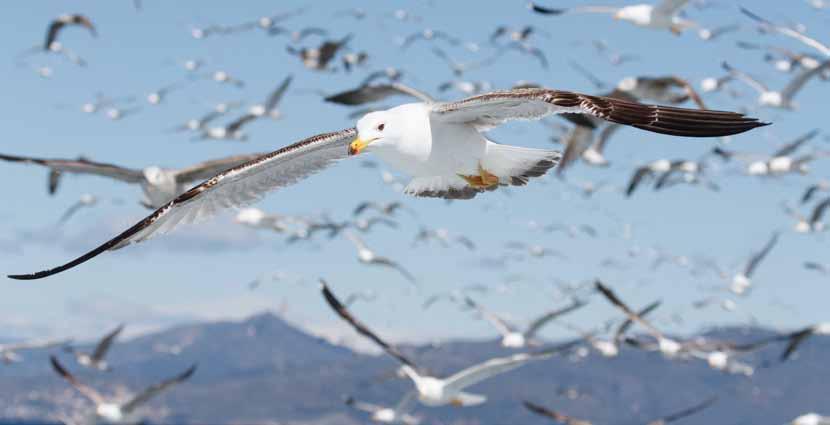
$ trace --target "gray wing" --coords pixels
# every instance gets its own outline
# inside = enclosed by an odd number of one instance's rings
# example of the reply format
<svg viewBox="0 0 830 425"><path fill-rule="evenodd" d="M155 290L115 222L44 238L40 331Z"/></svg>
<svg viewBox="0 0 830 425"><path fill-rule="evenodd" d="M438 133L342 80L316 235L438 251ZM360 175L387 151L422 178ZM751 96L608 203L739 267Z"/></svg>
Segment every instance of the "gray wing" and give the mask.
<svg viewBox="0 0 830 425"><path fill-rule="evenodd" d="M404 356L393 346L389 344L382 339L370 329L351 314L351 313L329 289L325 282L321 280L321 291L327 304L335 311L335 313L348 323L360 334L368 338L384 350L388 354L404 364L413 368L417 368L414 363Z"/></svg>
<svg viewBox="0 0 830 425"><path fill-rule="evenodd" d="M685 409L666 416L659 420L663 423L668 423L673 422L679 419L687 417L706 409L712 405L718 400L718 396L713 396L693 406Z"/></svg>
<svg viewBox="0 0 830 425"><path fill-rule="evenodd" d="M293 76L289 74L283 81L270 95L267 100L265 104L265 109L270 111L276 108L279 103L293 80Z"/></svg>
<svg viewBox="0 0 830 425"><path fill-rule="evenodd" d="M60 375L64 379L74 388L80 393L91 401L96 404L101 404L106 400L94 389L82 383L61 364L53 354L50 358L50 362L54 371Z"/></svg>
<svg viewBox="0 0 830 425"><path fill-rule="evenodd" d="M670 16L677 14L683 7L685 7L689 0L663 0L654 7L653 13L658 14Z"/></svg>
<svg viewBox="0 0 830 425"><path fill-rule="evenodd" d="M614 342L620 343L624 338L626 332L631 326L634 322L628 317L617 329L614 336ZM656 301L646 306L641 310L636 313L641 318L646 316L661 305L661 301Z"/></svg>
<svg viewBox="0 0 830 425"><path fill-rule="evenodd" d="M51 172L82 174L86 174L112 178L118 180L129 183L137 183L143 181L143 175L142 171L123 167L111 164L95 162L80 158L76 160L35 158L0 154L0 160L11 162L18 162L26 164L34 164L49 168Z"/></svg>
<svg viewBox="0 0 830 425"><path fill-rule="evenodd" d="M815 207L810 218L810 223L813 224L818 223L822 218L827 209L830 204L830 198L826 198L826 199L819 203Z"/></svg>
<svg viewBox="0 0 830 425"><path fill-rule="evenodd" d="M457 102L437 103L432 106L432 118L448 122L474 125L481 130L486 130L512 120L535 120L551 114L573 113L590 115L608 121L631 126L653 132L678 136L697 137L714 137L741 133L766 124L738 113L703 110L697 110L642 104L620 99L547 89L516 89L508 91L495 92L472 97Z"/></svg>
<svg viewBox="0 0 830 425"><path fill-rule="evenodd" d="M577 341L566 343L538 353L521 353L506 357L494 358L463 370L445 379L446 387L448 391L460 391L466 388L489 378L509 371L532 361L547 359L556 354L570 349L580 343L578 339Z"/></svg>
<svg viewBox="0 0 830 425"><path fill-rule="evenodd" d="M8 276L14 279L30 280L44 278L72 268L108 251L146 240L156 235L170 231L180 223L187 223L212 216L222 209L249 205L259 200L269 192L294 184L348 156L348 144L358 133L352 128L335 132L317 135L280 149L223 172L190 189L125 231L91 251L65 264L52 269L30 274Z"/></svg>
<svg viewBox="0 0 830 425"><path fill-rule="evenodd" d="M782 147L771 156L773 157L777 157L789 155L793 153L801 147L805 143L816 137L820 131L819 129L814 129L809 132L799 137L795 140L787 144Z"/></svg>
<svg viewBox="0 0 830 425"><path fill-rule="evenodd" d="M767 243L762 249L762 250L754 254L750 259L744 271L744 275L747 277L751 277L751 276L760 263L768 254L776 244L779 237L779 233L775 232Z"/></svg>
<svg viewBox="0 0 830 425"><path fill-rule="evenodd" d="M611 303L623 311L632 321L636 322L644 327L657 339L659 339L663 337L661 332L649 322L644 319L636 312L635 312L626 304L610 289L597 280L595 284L596 289Z"/></svg>
<svg viewBox="0 0 830 425"><path fill-rule="evenodd" d="M398 83L393 83L389 84L365 85L355 89L349 90L328 96L324 100L328 102L346 105L360 105L377 101L396 95L403 95L413 97L425 102L433 102L432 97L414 88Z"/></svg>
<svg viewBox="0 0 830 425"><path fill-rule="evenodd" d="M524 334L526 338L533 338L538 331L546 324L550 321L556 318L572 312L586 305L586 302L579 300L573 300L575 301L566 307L554 310L536 319L530 324Z"/></svg>
<svg viewBox="0 0 830 425"><path fill-rule="evenodd" d="M231 168L233 168L263 156L266 153L252 153L254 154L239 155L202 162L177 171L176 176L177 183L184 184L205 180Z"/></svg>
<svg viewBox="0 0 830 425"><path fill-rule="evenodd" d="M795 39L817 50L826 56L830 57L830 47L791 28L776 25L769 21L757 15L742 7L740 10L745 15L759 23L760 27L768 31L773 31Z"/></svg>
<svg viewBox="0 0 830 425"><path fill-rule="evenodd" d="M195 364L179 375L178 375L151 386L149 387L122 406L122 411L129 414L142 404L145 403L155 396L175 385L183 382L190 378L198 367Z"/></svg>
<svg viewBox="0 0 830 425"><path fill-rule="evenodd" d="M494 326L500 334L505 335L515 332L515 327L495 314L491 312L470 298L465 296L465 304L479 312L479 314Z"/></svg>
<svg viewBox="0 0 830 425"><path fill-rule="evenodd" d="M125 325L121 324L103 338L101 340L96 347L92 355L93 360L97 361L101 361L106 355L109 349L114 341L123 329Z"/></svg>
<svg viewBox="0 0 830 425"><path fill-rule="evenodd" d="M781 94L784 99L792 99L804 86L812 78L822 73L830 67L830 60L826 60L818 67L808 70L804 70L790 81L786 87L782 90Z"/></svg>

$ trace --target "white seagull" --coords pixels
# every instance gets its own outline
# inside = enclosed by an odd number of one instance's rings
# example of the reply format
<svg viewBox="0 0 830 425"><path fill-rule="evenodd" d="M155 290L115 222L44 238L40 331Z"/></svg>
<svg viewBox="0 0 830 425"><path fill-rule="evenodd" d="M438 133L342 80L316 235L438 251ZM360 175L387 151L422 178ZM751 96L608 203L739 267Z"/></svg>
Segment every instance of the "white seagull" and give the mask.
<svg viewBox="0 0 830 425"><path fill-rule="evenodd" d="M101 371L107 371L112 370L105 358L112 344L124 328L123 323L102 338L95 347L93 352L89 353L78 351L71 347L68 347L67 350L73 353L78 363L85 367Z"/></svg>
<svg viewBox="0 0 830 425"><path fill-rule="evenodd" d="M42 278L76 266L104 252L148 239L152 235L170 230L180 223L210 216L225 208L246 206L262 198L267 192L294 184L342 159L364 152L375 152L382 160L414 176L404 192L417 196L469 199L484 191L491 191L502 185L525 185L530 178L543 175L556 164L561 154L555 151L506 146L490 141L481 133L508 121L538 119L551 114L584 114L658 133L691 137L715 137L741 133L766 124L733 112L704 111L658 106L550 89L516 89L476 96L456 102L416 103L404 105L385 111L370 113L358 121L357 128L313 136L217 174L172 200L132 227L81 257L55 269L27 275L13 275L18 279Z"/></svg>
<svg viewBox="0 0 830 425"><path fill-rule="evenodd" d="M60 363L54 355L50 359L54 370L80 393L95 404L94 420L115 424L136 424L141 422L135 410L160 393L175 385L185 381L196 371L196 365L192 366L184 372L176 376L149 387L125 403L120 403L109 401L96 390L82 383L66 369Z"/></svg>
<svg viewBox="0 0 830 425"><path fill-rule="evenodd" d="M732 67L726 62L722 63L722 68L735 78L742 81L759 93L758 101L759 105L769 107L790 110L796 109L797 105L792 100L810 79L821 74L830 68L830 60L825 60L817 68L803 70L794 77L792 79L783 90L779 91L772 90L756 79L747 74Z"/></svg>
<svg viewBox="0 0 830 425"><path fill-rule="evenodd" d="M409 413L412 410L417 399L417 393L411 390L402 398L396 406L392 407L386 407L368 403L357 401L351 397L347 398L345 402L348 406L371 414L371 418L374 422L392 424L417 425L421 423L421 418L414 416Z"/></svg>
<svg viewBox="0 0 830 425"><path fill-rule="evenodd" d="M24 358L17 353L18 351L38 349L49 348L69 343L69 340L47 340L43 341L34 341L0 344L0 360L5 364L10 364L22 361Z"/></svg>
<svg viewBox="0 0 830 425"><path fill-rule="evenodd" d="M777 243L779 235L776 231L762 249L752 255L746 264L744 270L734 275L729 290L738 295L744 295L751 286L751 278L757 268L763 260Z"/></svg>
<svg viewBox="0 0 830 425"><path fill-rule="evenodd" d="M399 264L388 258L380 256L370 249L368 247L362 239L351 231L346 231L345 233L348 239L354 244L357 251L358 260L364 264L381 266L391 268L397 271L408 281L412 284L417 286L414 276Z"/></svg>
<svg viewBox="0 0 830 425"><path fill-rule="evenodd" d="M662 30L669 30L678 35L687 29L697 27L696 23L680 16L680 12L690 0L664 0L656 4L636 4L620 7L598 6L584 6L567 9L561 9L547 8L531 2L529 6L533 11L541 14L556 15L567 13L602 13L611 14L614 19L626 21L640 27Z"/></svg>
<svg viewBox="0 0 830 425"><path fill-rule="evenodd" d="M482 381L517 368L531 362L549 358L557 353L570 349L576 343L569 343L538 353L521 353L506 357L494 358L463 370L447 378L442 379L420 374L412 361L405 357L394 347L384 341L360 322L355 319L351 314L326 286L325 282L321 282L321 290L323 295L330 307L360 333L380 346L386 352L402 363L401 371L412 380L417 391L418 399L422 404L429 406L451 405L460 407L478 405L486 402L486 396L464 392L463 390Z"/></svg>
<svg viewBox="0 0 830 425"><path fill-rule="evenodd" d="M210 177L219 172L246 162L262 155L256 154L240 155L202 162L189 167L178 169L166 169L156 166L150 166L140 170L105 163L93 162L82 157L76 160L66 159L52 159L16 156L0 154L0 160L5 161L39 165L49 169L49 191L52 195L57 190L61 175L66 174L82 174L95 175L141 186L145 196L145 204L153 208L163 205L186 190L187 186Z"/></svg>
<svg viewBox="0 0 830 425"><path fill-rule="evenodd" d="M468 306L478 311L480 315L494 326L502 336L501 345L507 348L521 348L529 346L540 346L542 342L537 339L536 335L540 329L550 321L583 307L586 303L579 300L575 300L568 306L548 312L534 320L522 331L497 315L484 308L469 297L465 297L465 301Z"/></svg>

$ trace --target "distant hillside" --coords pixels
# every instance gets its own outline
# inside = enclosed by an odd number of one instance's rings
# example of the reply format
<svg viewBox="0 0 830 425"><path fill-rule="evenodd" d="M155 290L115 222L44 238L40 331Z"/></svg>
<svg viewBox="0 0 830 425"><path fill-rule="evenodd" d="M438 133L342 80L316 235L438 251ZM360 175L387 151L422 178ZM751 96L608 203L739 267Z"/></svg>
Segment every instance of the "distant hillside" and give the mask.
<svg viewBox="0 0 830 425"><path fill-rule="evenodd" d="M358 354L304 333L271 314L261 314L240 322L223 322L182 326L117 344L111 352L114 372L99 374L83 371L65 354L66 363L84 379L107 391L136 390L198 362L200 368L192 380L151 403L150 420L165 423L236 423L359 424L369 421L364 415L344 408L342 400L346 394L379 404L393 404L412 384L391 378L396 365L391 359ZM528 366L474 387L474 392L488 395L490 402L475 408L419 408L427 423L484 424L543 424L547 422L524 411L519 404L525 398L601 424L640 424L701 401L711 395L720 395L720 401L710 410L684 423L741 424L780 424L808 411L830 410L826 360L830 352L830 338L816 338L804 345L795 361L758 371L752 378L725 375L712 370L701 362L671 362L656 354L625 349L619 358L605 359L592 354L581 360L558 358ZM85 405L47 366L47 353L28 352L25 362L0 368L0 413L10 424L12 419L40 420L53 419L60 410ZM420 364L441 376L482 360L510 353L493 341L457 341L435 347L403 346ZM713 336L748 341L768 334L765 330L727 329L710 332ZM779 344L746 359L755 363L773 359L782 349Z"/></svg>

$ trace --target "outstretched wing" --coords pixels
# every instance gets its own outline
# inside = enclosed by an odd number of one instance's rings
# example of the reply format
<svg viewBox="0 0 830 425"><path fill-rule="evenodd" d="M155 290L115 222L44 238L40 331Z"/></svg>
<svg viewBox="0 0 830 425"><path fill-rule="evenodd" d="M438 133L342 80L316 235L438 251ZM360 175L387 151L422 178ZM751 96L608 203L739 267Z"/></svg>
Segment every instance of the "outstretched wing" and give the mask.
<svg viewBox="0 0 830 425"><path fill-rule="evenodd" d="M169 388L175 385L185 381L191 377L198 366L194 364L184 372L178 375L151 386L149 387L122 406L122 412L129 413L135 410L136 408L145 403L155 396Z"/></svg>
<svg viewBox="0 0 830 425"><path fill-rule="evenodd" d="M775 232L765 246L758 252L754 254L750 259L744 271L744 275L747 277L751 277L755 270L776 244L779 237L779 233Z"/></svg>
<svg viewBox="0 0 830 425"><path fill-rule="evenodd" d="M470 298L465 296L465 303L470 307L476 310L480 315L494 326L501 335L506 335L516 331L515 327L495 314L491 312Z"/></svg>
<svg viewBox="0 0 830 425"><path fill-rule="evenodd" d="M225 171L194 187L163 206L130 228L91 251L65 264L52 269L30 274L8 276L14 279L28 280L44 278L77 266L107 251L116 249L145 240L173 229L178 224L212 216L222 209L250 205L271 191L294 184L348 156L348 144L356 135L356 129L347 129L341 131L314 136Z"/></svg>
<svg viewBox="0 0 830 425"><path fill-rule="evenodd" d="M494 358L463 370L449 377L445 380L447 392L452 392L461 391L466 388L487 379L514 369L533 361L540 360L548 358L557 353L567 350L582 342L578 340L573 342L567 343L539 353L521 353L506 357Z"/></svg>
<svg viewBox="0 0 830 425"><path fill-rule="evenodd" d="M549 89L514 89L509 91L495 92L476 96L456 102L432 104L431 118L447 122L471 124L484 131L511 120L536 120L550 114L575 113L589 115L608 121L631 126L653 132L678 136L697 137L715 137L741 133L766 124L738 113L703 110L697 110L642 104L625 100Z"/></svg>
<svg viewBox="0 0 830 425"><path fill-rule="evenodd" d="M80 393L94 403L99 404L105 402L104 398L94 389L82 383L61 364L53 354L50 358L50 362L54 370L74 388Z"/></svg>
<svg viewBox="0 0 830 425"><path fill-rule="evenodd" d="M576 298L571 304L562 308L551 311L539 317L530 324L524 334L526 338L533 338L540 329L551 320L572 312L586 305L587 303Z"/></svg>
<svg viewBox="0 0 830 425"><path fill-rule="evenodd" d="M184 184L203 181L212 177L224 171L256 159L266 155L266 153L255 153L239 155L202 162L180 170L176 174L177 183Z"/></svg>
<svg viewBox="0 0 830 425"><path fill-rule="evenodd" d="M823 73L828 69L830 69L830 60L826 60L817 67L809 70L804 70L790 81L781 93L783 98L792 100L792 99L804 86L807 82L816 76Z"/></svg>
<svg viewBox="0 0 830 425"><path fill-rule="evenodd" d="M51 159L30 157L26 157L0 154L0 160L12 162L16 162L39 165L47 168L53 172L64 173L87 174L111 178L129 183L137 183L143 180L143 175L140 170L132 169L111 164L94 162L81 158L76 160L62 159Z"/></svg>
<svg viewBox="0 0 830 425"><path fill-rule="evenodd" d="M340 301L329 289L325 281L321 281L321 291L328 305L344 320L350 324L358 333L370 339L383 349L384 351L404 364L416 369L417 367L409 359L405 357L394 347L384 341L361 322L356 319Z"/></svg>
<svg viewBox="0 0 830 425"><path fill-rule="evenodd" d="M635 312L626 304L609 288L597 280L595 283L596 290L602 294L609 302L623 311L632 321L636 322L646 328L656 339L660 339L663 337L661 332L649 322L644 319L636 312Z"/></svg>
<svg viewBox="0 0 830 425"><path fill-rule="evenodd" d="M653 13L657 15L672 16L678 13L684 7L685 7L689 0L663 0L654 7Z"/></svg>
<svg viewBox="0 0 830 425"><path fill-rule="evenodd" d="M96 347L94 353L93 351L92 358L96 361L102 361L114 341L123 329L125 325L121 324L116 328L104 337L101 340Z"/></svg>

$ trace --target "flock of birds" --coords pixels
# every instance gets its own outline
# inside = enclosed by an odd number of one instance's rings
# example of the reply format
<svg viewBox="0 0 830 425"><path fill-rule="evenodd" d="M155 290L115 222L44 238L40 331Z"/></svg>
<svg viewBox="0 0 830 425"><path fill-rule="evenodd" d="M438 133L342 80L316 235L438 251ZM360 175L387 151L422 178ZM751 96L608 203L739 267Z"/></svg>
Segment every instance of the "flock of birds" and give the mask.
<svg viewBox="0 0 830 425"><path fill-rule="evenodd" d="M492 91L489 82L463 80L469 70L484 68L514 52L547 69L548 59L534 41L553 29L496 27L488 39L493 54L476 62L460 62L441 47L480 52L483 46L428 27L398 40L401 50L417 43L432 43L432 53L448 65L454 79L439 85L438 92L459 92L470 96L456 101L437 101L431 94L403 83L405 71L393 68L370 72L359 86L324 96L323 101L353 107L354 127L311 136L275 151L219 158L176 170L153 165L138 169L87 159L41 158L0 153L1 161L36 166L47 170L48 193L55 194L67 174L92 175L140 186L144 196L139 202L151 212L146 217L83 255L54 268L7 277L19 280L43 279L70 270L107 252L127 247L229 208L238 208L236 224L285 236L287 243L344 237L353 243L360 264L391 270L418 292L418 280L402 263L369 246L361 236L382 227L397 228L401 219L417 215L406 203L365 201L357 205L348 219L281 215L250 206L268 193L292 185L343 160L371 153L385 165L411 177L407 182L385 171L383 181L406 195L462 201L510 187L520 187L550 173L561 178L578 163L598 168L610 165L603 149L618 130L625 126L675 137L724 138L769 125L743 113L707 109L702 96L744 84L758 93L757 107L796 110L795 96L809 83L830 80L830 47L807 35L804 28L776 24L746 9L740 9L746 23L761 32L798 40L804 51L793 51L774 45L740 42L739 48L760 51L776 70L793 74L790 84L778 91L725 61L722 76L704 79L699 91L682 76L638 76L623 79L612 89L576 62L572 68L602 92L598 95L551 89L525 80L506 90ZM646 317L661 304L656 301L636 311L605 283L597 281L566 305L540 316L521 329L485 307L470 294L488 289L473 286L424 298L424 309L444 298L490 322L507 350L529 350L485 361L444 378L432 376L348 311L356 301L374 301L372 292L355 292L342 303L324 282L320 287L325 301L341 319L400 363L399 375L413 384L396 406L382 406L348 397L345 404L370 415L375 422L415 425L424 419L414 413L417 406L473 406L487 402L486 396L466 391L469 387L530 363L592 350L607 358L617 356L623 347L657 352L674 361L702 361L721 372L748 376L776 364L753 365L741 359L769 344L784 344L779 362L787 361L811 335L830 335L830 323L820 323L745 344L698 338L683 340L669 336ZM710 170L713 163L744 162L744 174L769 177L810 173L809 164L829 154L821 149L804 150L821 134L815 129L765 155L736 152L721 144L697 159L660 159L635 167L622 193L629 198L651 181L656 191L683 184L719 190ZM203 39L259 30L269 37L288 37L287 54L297 58L309 72L358 72L367 67L372 53L352 49L350 35L332 38L324 27L289 30L282 22L305 13L300 9L241 23L192 28L191 37ZM529 12L551 17L600 12L649 30L680 34L694 29L704 42L723 37L745 25L706 28L683 13L693 0L663 0L656 3L620 7L586 6L559 8L531 2ZM247 141L243 128L255 120L281 119L280 104L294 77L286 76L265 98L222 126L211 125L242 106L241 102L222 103L171 130L193 134L193 140ZM197 370L195 365L123 402L115 402L83 383L53 355L50 363L56 373L94 405L83 421L131 424L140 421L140 407L155 396L188 379ZM538 149L495 143L486 132L510 121L539 121L554 114L571 124L542 122L565 132L556 138L562 149ZM107 353L124 326L120 326L103 337L90 353L61 340L0 344L0 357L6 364L22 361L21 350L60 347L73 355L78 366L97 371L108 371ZM77 26L98 37L93 21L82 13L59 16L49 24L44 44L25 52L23 60L39 54L60 55L81 67L87 62L60 42L63 32ZM591 295L606 299L621 315L610 338L603 331L579 328L560 319L584 306ZM825 230L824 217L830 197L815 201L821 192L830 192L830 182L821 181L806 188L800 199L802 207L814 202L808 217L785 205L798 233L818 233ZM246 83L225 70L201 74L203 61L194 58L183 63L189 77L146 95L149 105L162 103L169 94L202 79L241 88ZM735 296L746 296L751 292L753 275L779 242L777 231L734 275L718 270ZM422 226L411 244L455 245L474 252L476 244L466 236L445 229ZM101 97L81 107L86 114L102 111L114 121L140 111L134 97L116 99ZM513 240L501 262L564 255L543 246ZM541 328L555 324L580 336L572 342L550 347L539 335ZM591 424L528 399L523 405L530 411L564 424ZM704 410L718 400L712 396L687 409L653 420L650 424L666 424ZM638 59L595 41L592 47L614 67ZM84 195L58 219L63 226L77 213L100 202L94 195ZM536 230L597 236L590 223L579 226L551 225ZM830 424L830 418L809 413L793 420L796 425ZM415 102L389 108L376 104L393 96L411 97ZM603 189L602 183L586 183L577 188L587 199ZM367 11L353 9L337 12L338 17L365 20ZM828 275L830 266L806 261L803 267ZM419 19L400 9L391 18L402 21ZM309 37L324 40L316 47L296 47ZM36 68L41 77L52 77L52 69ZM638 325L646 334L632 336L628 330ZM377 161L365 160L363 167L379 169ZM734 301L718 300L725 309L734 308ZM658 262L682 260L662 256ZM695 109L677 106L691 101Z"/></svg>

